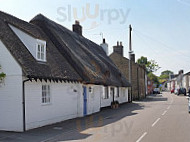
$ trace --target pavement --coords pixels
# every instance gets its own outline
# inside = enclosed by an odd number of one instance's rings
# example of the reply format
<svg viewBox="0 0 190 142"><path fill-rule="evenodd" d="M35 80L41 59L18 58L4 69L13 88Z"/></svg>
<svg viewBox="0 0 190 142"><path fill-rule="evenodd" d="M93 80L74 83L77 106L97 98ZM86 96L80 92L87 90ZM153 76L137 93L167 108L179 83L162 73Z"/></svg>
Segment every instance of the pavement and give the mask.
<svg viewBox="0 0 190 142"><path fill-rule="evenodd" d="M116 142L169 142L190 142L190 115L188 111L188 99L184 96L178 96L166 92L164 93L147 96L147 98L141 101L134 101L133 103L129 103L121 105L118 109L112 109L108 108L104 109L100 112L86 117L69 120L59 123L31 130L23 133L7 132L0 131L0 142L66 142L105 142L109 141Z"/></svg>

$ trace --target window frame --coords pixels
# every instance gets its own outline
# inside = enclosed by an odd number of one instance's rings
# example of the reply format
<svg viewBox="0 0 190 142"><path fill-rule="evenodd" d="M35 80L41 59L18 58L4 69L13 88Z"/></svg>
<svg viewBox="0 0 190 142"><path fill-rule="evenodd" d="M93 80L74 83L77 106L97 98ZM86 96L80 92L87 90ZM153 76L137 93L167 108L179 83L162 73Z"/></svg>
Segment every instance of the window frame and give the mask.
<svg viewBox="0 0 190 142"><path fill-rule="evenodd" d="M109 99L109 88L107 87L105 87L104 92L104 98L102 99Z"/></svg>
<svg viewBox="0 0 190 142"><path fill-rule="evenodd" d="M116 93L117 91L116 96L116 98L119 98L120 96L119 91L119 87L116 87Z"/></svg>
<svg viewBox="0 0 190 142"><path fill-rule="evenodd" d="M48 84L44 84L42 85L41 86L41 104L44 105L51 104L51 86ZM45 90L44 88L45 86ZM44 94L45 92L45 96Z"/></svg>
<svg viewBox="0 0 190 142"><path fill-rule="evenodd" d="M36 48L36 59L39 61L46 62L46 42L41 40L37 39Z"/></svg>
<svg viewBox="0 0 190 142"><path fill-rule="evenodd" d="M115 87L110 87L110 92L109 92L111 97L114 97L115 95ZM112 93L113 93L113 94L112 95Z"/></svg>

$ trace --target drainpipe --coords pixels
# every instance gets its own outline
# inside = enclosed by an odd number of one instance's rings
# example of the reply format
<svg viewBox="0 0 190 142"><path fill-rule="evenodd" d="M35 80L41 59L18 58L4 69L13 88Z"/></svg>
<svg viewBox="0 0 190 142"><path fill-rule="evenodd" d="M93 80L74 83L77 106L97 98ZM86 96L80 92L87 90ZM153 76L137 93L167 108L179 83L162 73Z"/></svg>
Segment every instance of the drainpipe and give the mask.
<svg viewBox="0 0 190 142"><path fill-rule="evenodd" d="M137 82L138 94L138 101L140 98L140 91L139 88L140 90L139 85L139 69L137 65Z"/></svg>
<svg viewBox="0 0 190 142"><path fill-rule="evenodd" d="M147 87L148 84L147 83L148 81L145 70L144 71L144 77L145 89L145 99L148 91L148 85Z"/></svg>
<svg viewBox="0 0 190 142"><path fill-rule="evenodd" d="M113 89L113 104L115 100L115 98L114 100L115 94L115 86Z"/></svg>
<svg viewBox="0 0 190 142"><path fill-rule="evenodd" d="M26 129L26 120L25 107L25 82L29 81L31 79L27 79L23 81L23 91L22 98L23 112L23 130L25 133Z"/></svg>

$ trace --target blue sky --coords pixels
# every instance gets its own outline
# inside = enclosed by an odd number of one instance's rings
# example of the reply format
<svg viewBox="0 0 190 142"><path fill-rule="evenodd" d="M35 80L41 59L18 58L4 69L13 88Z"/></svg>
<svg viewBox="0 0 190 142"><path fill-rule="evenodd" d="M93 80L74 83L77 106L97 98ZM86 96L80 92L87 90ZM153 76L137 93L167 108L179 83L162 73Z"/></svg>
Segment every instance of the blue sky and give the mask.
<svg viewBox="0 0 190 142"><path fill-rule="evenodd" d="M118 41L122 41L124 46L124 55L128 58L128 28L129 24L132 24L133 30L132 36L133 50L136 55L136 60L141 56L145 56L156 61L161 67L161 69L155 73L159 75L161 71L169 69L177 73L181 68L186 72L190 71L190 20L190 0L111 0L99 0L95 1L87 0L55 0L57 1L39 0L28 1L24 0L0 0L0 10L6 12L22 19L28 21L36 15L40 13L62 25L70 29L76 18L80 20L83 27L83 35L98 44L102 43L102 37L99 33L103 33L103 37L106 38L106 41L109 45L109 53L112 53L112 48Z"/></svg>

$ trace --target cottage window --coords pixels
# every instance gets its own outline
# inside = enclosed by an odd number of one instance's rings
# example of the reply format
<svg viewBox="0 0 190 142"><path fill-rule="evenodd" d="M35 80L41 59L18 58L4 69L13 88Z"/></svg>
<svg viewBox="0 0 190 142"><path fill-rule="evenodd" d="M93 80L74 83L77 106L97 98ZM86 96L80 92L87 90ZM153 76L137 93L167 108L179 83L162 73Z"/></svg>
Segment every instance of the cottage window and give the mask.
<svg viewBox="0 0 190 142"><path fill-rule="evenodd" d="M42 61L46 61L46 43L42 41L38 40L37 41L37 45L36 56L37 60Z"/></svg>
<svg viewBox="0 0 190 142"><path fill-rule="evenodd" d="M50 95L50 85L42 85L42 104L46 104L50 103L51 100Z"/></svg>
<svg viewBox="0 0 190 142"><path fill-rule="evenodd" d="M125 97L125 89L124 88L122 89L123 97Z"/></svg>
<svg viewBox="0 0 190 142"><path fill-rule="evenodd" d="M114 92L114 88L112 86L110 89L110 96L112 96L113 97L115 93Z"/></svg>
<svg viewBox="0 0 190 142"><path fill-rule="evenodd" d="M105 95L104 93L104 99L108 99L109 98L108 87L105 87L105 93L104 91Z"/></svg>

